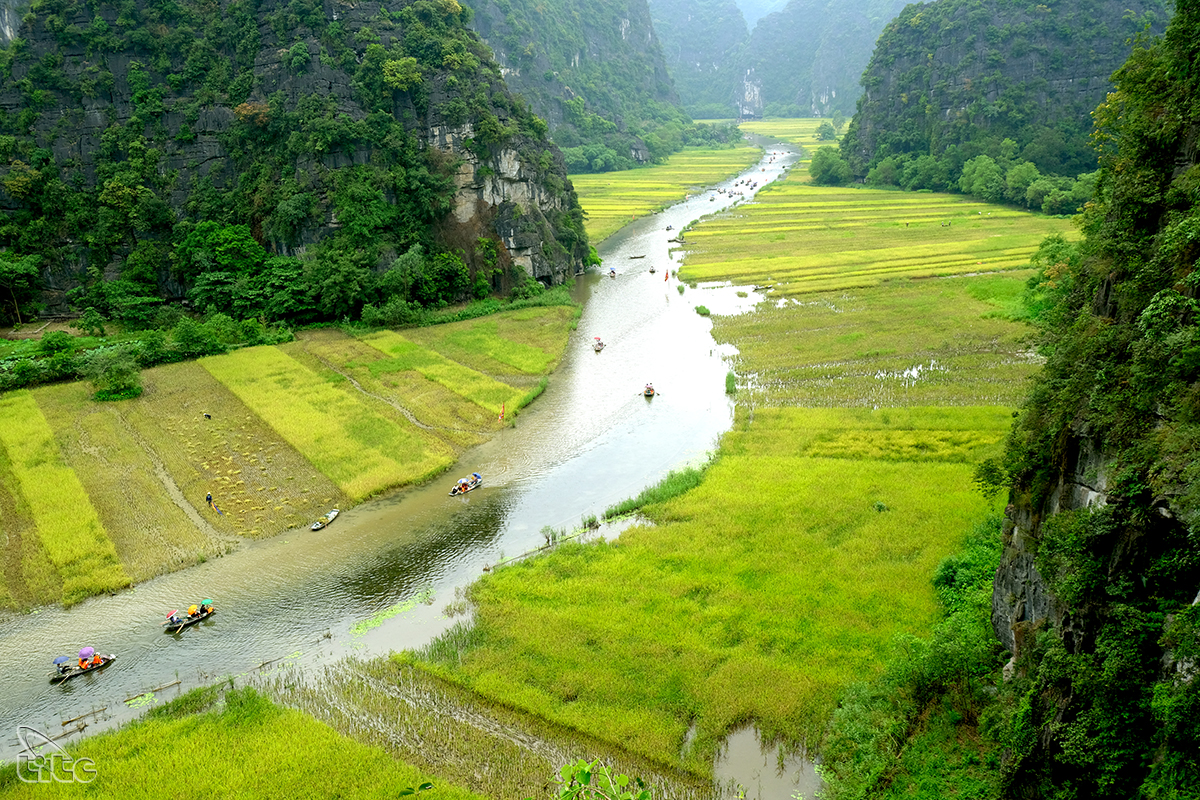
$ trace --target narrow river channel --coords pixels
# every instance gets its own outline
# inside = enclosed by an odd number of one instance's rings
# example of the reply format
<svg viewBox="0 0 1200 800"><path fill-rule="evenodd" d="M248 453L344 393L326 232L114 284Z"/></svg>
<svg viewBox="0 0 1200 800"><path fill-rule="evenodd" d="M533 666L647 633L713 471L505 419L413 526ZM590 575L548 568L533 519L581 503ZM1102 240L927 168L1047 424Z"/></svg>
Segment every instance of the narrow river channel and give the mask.
<svg viewBox="0 0 1200 800"><path fill-rule="evenodd" d="M349 654L368 656L421 646L452 624L443 611L457 589L473 582L488 565L542 545L542 528L577 529L583 519L653 484L672 469L702 462L732 421L733 404L725 395L726 363L710 335L710 322L695 312L697 304L723 314L752 306L757 297L739 298L733 286L678 290L675 272L679 255L668 240L691 222L751 196L755 190L741 185L742 197L726 192L744 177L763 185L781 176L798 155L792 147L767 142L763 160L743 174L668 209L628 225L600 246L603 269L577 278L577 298L584 303L583 316L545 393L494 439L467 453L452 473L428 486L402 491L346 511L325 531L294 530L264 541L249 542L230 555L139 585L116 596L91 599L67 611L55 606L0 618L0 759L12 760L18 752L17 727L25 724L51 736L64 729L61 723L89 712L87 734L110 727L141 713L125 701L174 681L178 684L133 702L161 701L199 685L285 660L319 667ZM59 685L47 683L52 657L73 654L84 644L119 657L109 669ZM168 636L158 626L165 613L203 597L213 597L218 614L180 634ZM460 499L446 496L453 477L475 471L484 474L484 487ZM660 393L648 401L641 392L650 381ZM599 335L608 345L598 354L590 344Z"/></svg>

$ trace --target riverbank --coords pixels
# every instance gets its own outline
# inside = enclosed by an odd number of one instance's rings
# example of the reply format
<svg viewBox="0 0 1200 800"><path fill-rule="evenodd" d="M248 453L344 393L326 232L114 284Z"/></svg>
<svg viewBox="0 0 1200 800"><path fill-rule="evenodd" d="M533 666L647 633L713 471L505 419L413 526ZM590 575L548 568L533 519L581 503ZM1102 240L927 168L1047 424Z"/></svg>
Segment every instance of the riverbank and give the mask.
<svg viewBox="0 0 1200 800"><path fill-rule="evenodd" d="M586 207L585 229L591 241L596 245L633 220L653 213L682 200L688 195L732 177L759 160L762 148L740 143L737 147L715 150L686 150L671 156L661 165L619 172L573 175L571 179L581 203Z"/></svg>
<svg viewBox="0 0 1200 800"><path fill-rule="evenodd" d="M357 337L332 328L303 331L296 341L145 370L141 397L118 402L95 403L88 383L65 383L6 393L0 401L0 513L6 521L0 609L18 609L58 602L68 605L225 554L244 543L303 526L335 507L345 509L382 492L428 480L453 464L459 454L500 431L541 389L562 355L579 313L577 305L529 308L401 333L387 332Z"/></svg>

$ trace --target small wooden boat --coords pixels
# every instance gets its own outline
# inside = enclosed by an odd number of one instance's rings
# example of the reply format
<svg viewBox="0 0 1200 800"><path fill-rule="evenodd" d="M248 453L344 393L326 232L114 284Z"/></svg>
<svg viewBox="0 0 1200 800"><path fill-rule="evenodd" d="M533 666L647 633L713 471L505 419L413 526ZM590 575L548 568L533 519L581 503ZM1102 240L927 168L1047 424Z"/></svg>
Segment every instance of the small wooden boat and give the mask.
<svg viewBox="0 0 1200 800"><path fill-rule="evenodd" d="M204 609L192 615L186 615L172 619L164 623L164 630L169 633L174 633L208 618L215 613L215 609L210 605L200 607Z"/></svg>
<svg viewBox="0 0 1200 800"><path fill-rule="evenodd" d="M461 479L452 489L449 493L450 496L455 496L467 493L477 488L482 485L482 477L475 473L468 479Z"/></svg>
<svg viewBox="0 0 1200 800"><path fill-rule="evenodd" d="M331 523L339 514L339 510L335 508L319 519L312 524L310 529L315 531L322 529Z"/></svg>
<svg viewBox="0 0 1200 800"><path fill-rule="evenodd" d="M652 274L656 272L655 266L651 265L648 271Z"/></svg>
<svg viewBox="0 0 1200 800"><path fill-rule="evenodd" d="M606 346L604 342L598 337L594 337L594 341L592 345L595 352L600 352Z"/></svg>
<svg viewBox="0 0 1200 800"><path fill-rule="evenodd" d="M629 259L640 259L645 258L645 254L640 254L642 255L633 255L629 256Z"/></svg>
<svg viewBox="0 0 1200 800"><path fill-rule="evenodd" d="M644 390L643 395L648 398L655 396L655 390L652 384L647 384Z"/></svg>
<svg viewBox="0 0 1200 800"><path fill-rule="evenodd" d="M52 675L50 679L51 683L56 684L64 682L80 675L99 671L107 666L115 660L116 655L111 654L109 655L101 655L102 662L97 665L91 665L85 669L78 666L78 664L73 664L65 670L61 670Z"/></svg>

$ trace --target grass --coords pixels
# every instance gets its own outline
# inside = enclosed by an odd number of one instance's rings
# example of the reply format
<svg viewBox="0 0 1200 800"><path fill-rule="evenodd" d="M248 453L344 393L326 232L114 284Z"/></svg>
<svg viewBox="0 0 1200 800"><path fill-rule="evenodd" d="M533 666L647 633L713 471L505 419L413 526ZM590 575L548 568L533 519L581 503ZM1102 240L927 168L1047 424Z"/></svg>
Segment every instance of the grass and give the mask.
<svg viewBox="0 0 1200 800"><path fill-rule="evenodd" d="M1006 408L856 410L775 408L739 411L735 429L722 440L719 456L696 489L645 511L657 525L631 527L615 544L565 545L552 554L498 570L472 587L476 626L465 647L431 647L432 668L499 703L512 705L628 748L641 756L706 772L722 735L753 718L767 737L817 745L842 686L876 670L894 634L924 632L937 616L929 575L989 504L969 488L974 461L997 448L1011 421ZM698 732L690 751L679 755L692 724Z"/></svg>
<svg viewBox="0 0 1200 800"><path fill-rule="evenodd" d="M1 551L3 580L0 584L0 609L21 609L55 602L62 597L62 579L52 563L37 533L29 507L25 501L5 449L0 446L0 518L3 522L4 537Z"/></svg>
<svg viewBox="0 0 1200 800"><path fill-rule="evenodd" d="M377 375L386 372L415 371L492 414L498 415L503 408L518 408L524 392L440 355L393 331L381 331L364 336L362 341L387 355L390 359L370 365L372 372Z"/></svg>
<svg viewBox="0 0 1200 800"><path fill-rule="evenodd" d="M69 749L73 758L92 758L95 777L83 793L89 796L133 798L226 797L282 798L286 797L393 798L428 781L434 784L427 795L444 800L476 800L477 794L432 777L422 769L399 762L379 748L362 745L301 712L277 706L251 688L225 691L219 711L208 708L216 698L212 690L198 689L120 730L86 739ZM17 779L16 764L0 768L0 789L10 798L77 797L81 789L68 783L26 784Z"/></svg>
<svg viewBox="0 0 1200 800"><path fill-rule="evenodd" d="M130 580L121 567L115 548L77 476L64 459L53 430L29 391L19 391L0 396L0 446L6 451L9 470L47 555L62 581L62 603L69 606L91 595L115 591L128 585Z"/></svg>
<svg viewBox="0 0 1200 800"><path fill-rule="evenodd" d="M806 168L816 150L822 147L836 146L837 142L818 140L816 132L819 125L830 120L819 118L768 118L743 122L738 126L742 131L778 139L801 146L804 153L797 166Z"/></svg>
<svg viewBox="0 0 1200 800"><path fill-rule="evenodd" d="M632 220L651 213L682 200L694 191L732 177L759 160L762 151L756 147L743 145L730 149L706 150L686 150L673 155L662 165L628 171L571 176L572 182L587 216L585 227L591 242L598 243Z"/></svg>
<svg viewBox="0 0 1200 800"><path fill-rule="evenodd" d="M486 318L406 331L405 336L412 341L475 370L496 376L517 373L524 375L539 375L553 370L566 346L569 325L578 315L578 307L555 306L531 308L497 314Z"/></svg>
<svg viewBox="0 0 1200 800"><path fill-rule="evenodd" d="M1025 393L1025 379L1036 371L1039 361L1028 352L1026 327L1007 315L1028 273L1010 273L920 281L898 281L872 288L809 295L800 301L762 302L754 312L735 316L714 315L713 337L719 342L735 344L739 353L730 359L738 375L739 404L821 406L1018 405Z"/></svg>
<svg viewBox="0 0 1200 800"><path fill-rule="evenodd" d="M453 462L450 448L432 443L408 423L391 418L348 390L343 377L321 376L274 347L256 347L200 360L201 365L220 381L352 500L359 500L390 487L420 481L433 475Z"/></svg>
<svg viewBox="0 0 1200 800"><path fill-rule="evenodd" d="M736 283L771 286L777 296L794 296L827 290L873 286L889 280L1005 270L1026 266L1041 240L1052 233L1072 234L1071 222L1004 207L986 204L959 195L914 193L869 189L819 187L808 185L805 173L799 170L759 191L754 203L742 205L689 232L688 254L679 274L684 281L730 280Z"/></svg>

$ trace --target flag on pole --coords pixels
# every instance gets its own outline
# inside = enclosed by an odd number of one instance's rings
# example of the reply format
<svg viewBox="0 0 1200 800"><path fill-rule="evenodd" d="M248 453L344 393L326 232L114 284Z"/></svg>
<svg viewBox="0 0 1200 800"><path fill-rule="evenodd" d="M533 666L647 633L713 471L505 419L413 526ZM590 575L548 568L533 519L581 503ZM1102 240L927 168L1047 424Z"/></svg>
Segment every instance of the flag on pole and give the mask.
<svg viewBox="0 0 1200 800"><path fill-rule="evenodd" d="M505 414L505 405L502 401L502 408L499 416L498 421L503 422Z"/></svg>

